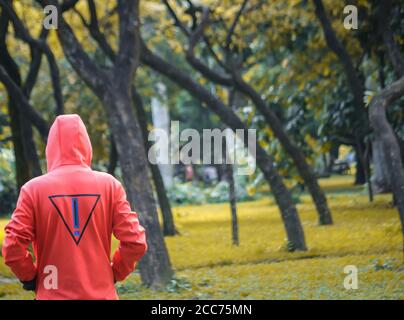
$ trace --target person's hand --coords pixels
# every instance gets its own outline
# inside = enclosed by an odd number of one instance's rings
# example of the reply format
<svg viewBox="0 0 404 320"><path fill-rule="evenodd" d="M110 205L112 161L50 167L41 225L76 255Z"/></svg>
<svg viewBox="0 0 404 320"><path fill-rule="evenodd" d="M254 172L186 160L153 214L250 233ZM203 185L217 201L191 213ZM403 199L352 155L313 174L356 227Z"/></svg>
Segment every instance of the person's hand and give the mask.
<svg viewBox="0 0 404 320"><path fill-rule="evenodd" d="M35 291L36 287L36 276L35 278L29 281L20 281L23 285L23 289L29 291Z"/></svg>

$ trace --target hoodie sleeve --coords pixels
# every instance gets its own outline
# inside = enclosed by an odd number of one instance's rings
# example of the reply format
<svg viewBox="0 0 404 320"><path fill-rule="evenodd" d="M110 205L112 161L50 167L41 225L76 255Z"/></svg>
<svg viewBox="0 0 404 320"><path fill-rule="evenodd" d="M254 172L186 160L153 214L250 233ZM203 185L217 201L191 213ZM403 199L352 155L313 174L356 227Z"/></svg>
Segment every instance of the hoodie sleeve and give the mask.
<svg viewBox="0 0 404 320"><path fill-rule="evenodd" d="M112 267L114 275L116 281L122 281L134 270L136 262L144 255L147 249L145 230L139 223L136 212L131 211L130 206L126 198L126 194L121 184L119 183L115 192L116 196L116 201L115 210L113 218L113 234L120 242L118 248L114 254L112 262Z"/></svg>
<svg viewBox="0 0 404 320"><path fill-rule="evenodd" d="M36 277L36 268L33 262L33 256L28 252L28 247L35 237L35 230L34 211L31 199L23 186L22 188L17 203L16 209L13 213L10 221L5 228L5 236L2 248L2 253L6 265L10 267L14 274L22 281L30 281Z"/></svg>

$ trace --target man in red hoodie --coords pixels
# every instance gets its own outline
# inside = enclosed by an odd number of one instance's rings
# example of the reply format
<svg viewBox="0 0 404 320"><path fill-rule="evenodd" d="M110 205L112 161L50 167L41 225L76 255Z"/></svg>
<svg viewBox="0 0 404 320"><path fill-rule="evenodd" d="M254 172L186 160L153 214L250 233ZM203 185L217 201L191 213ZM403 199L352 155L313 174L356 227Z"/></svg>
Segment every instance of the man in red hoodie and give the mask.
<svg viewBox="0 0 404 320"><path fill-rule="evenodd" d="M29 181L21 189L16 208L10 221L5 228L5 237L2 251L5 262L20 280L26 290L35 290L37 299L119 299L113 282L123 280L133 271L136 263L144 254L147 248L144 228L139 223L136 212L131 211L124 189L118 180L108 174L91 170L92 149L89 137L81 118L77 115L64 115L56 118L50 130L46 150L48 173ZM120 241L119 247L110 260L112 233ZM32 242L35 260L27 249Z"/></svg>

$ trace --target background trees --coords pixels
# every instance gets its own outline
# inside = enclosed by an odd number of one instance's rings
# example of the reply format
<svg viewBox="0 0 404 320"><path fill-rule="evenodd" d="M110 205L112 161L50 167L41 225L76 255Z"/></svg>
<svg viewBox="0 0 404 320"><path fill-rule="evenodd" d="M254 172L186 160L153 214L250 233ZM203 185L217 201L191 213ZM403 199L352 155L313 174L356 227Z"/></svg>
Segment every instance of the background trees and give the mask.
<svg viewBox="0 0 404 320"><path fill-rule="evenodd" d="M173 186L165 186L159 168L148 161L147 152L151 145L147 138L154 125L151 104L160 95L155 88L165 87L164 100L171 120L180 120L184 129L190 127L200 131L204 128L257 129L256 158L257 172L241 181L236 175L232 181L232 166L215 166L218 175L228 179L225 199L231 198L234 243L243 242L235 236L242 226L235 214L236 200L241 198L238 192L241 188L246 199L263 189L261 181L270 188L284 225L289 251L309 249L296 205L302 191L308 191L318 214L318 225L328 225L333 223L326 196L318 182L318 177L333 174L342 165L352 165L357 184L365 184L371 201L374 193L392 191L402 219L402 148L404 139L402 101L403 50L402 9L397 1L388 1L384 7L373 1L355 1L359 11L359 30L343 29L341 16L345 2L321 1L260 1L252 0L222 1L132 1L70 0L59 5L59 29L51 31L42 28L42 6L49 4L57 5L56 1L0 1L0 151L2 155L12 150L14 157L3 165L1 203L13 203L19 187L31 178L44 172L44 149L48 127L57 114L78 112L88 125L94 147L94 168L112 173L123 180L130 200L150 234L149 253L140 263L143 282L154 287L164 285L174 276L163 235L176 235L175 216L170 201L180 185L186 190L195 190L198 198L201 189L216 186L218 181L202 183L205 166L194 164L192 181L183 182L185 175L181 166L176 166ZM343 144L356 159L341 159L339 151ZM161 228L158 219L157 206L161 212ZM182 199L192 199L187 193Z"/></svg>
<svg viewBox="0 0 404 320"><path fill-rule="evenodd" d="M254 35L260 35L256 30L254 34L247 34L245 39L238 39L238 43L233 43L233 35L236 28L241 28L244 26L238 26L240 18L248 5L248 1L243 1L240 6L228 28L224 22L224 30L222 33L227 34L224 40L217 36L212 42L205 34L205 30L216 20L226 21L222 16L211 17L211 8L196 6L190 1L188 1L187 13L191 15L193 30L190 31L180 20L170 5L168 1L164 1L177 26L184 32L188 39L187 49L185 49L187 62L210 81L221 85L233 87L251 100L257 109L263 116L267 125L268 125L285 150L292 159L313 198L315 204L319 213L319 224L325 225L332 224L332 219L325 196L318 184L314 173L312 169L308 164L302 152L290 138L285 131L279 118L271 109L262 98L259 92L243 79L242 73L246 73L255 63L245 66L247 58L254 60L254 54L256 54L251 48L247 54L243 50L248 45L243 41L254 42ZM209 47L204 50L214 56L209 60L216 60L219 68L223 69L222 74L207 65L207 59L203 61L195 56L195 48L203 38ZM222 59L221 60L212 47L220 47ZM256 21L255 27L257 28L270 21ZM198 21L196 14L198 10L203 12L202 18ZM263 10L262 5L249 10Z"/></svg>

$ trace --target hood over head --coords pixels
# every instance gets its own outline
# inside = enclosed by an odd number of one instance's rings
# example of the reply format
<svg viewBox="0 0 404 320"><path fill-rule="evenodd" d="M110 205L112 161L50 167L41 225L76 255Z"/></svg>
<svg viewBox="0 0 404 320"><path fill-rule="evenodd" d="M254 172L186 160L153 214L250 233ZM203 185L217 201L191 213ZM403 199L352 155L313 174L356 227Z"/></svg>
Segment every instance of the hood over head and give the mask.
<svg viewBox="0 0 404 320"><path fill-rule="evenodd" d="M62 115L57 117L50 129L46 149L47 168L49 172L62 165L81 165L90 166L92 158L92 146L85 126L79 115L74 114L69 115Z"/></svg>

